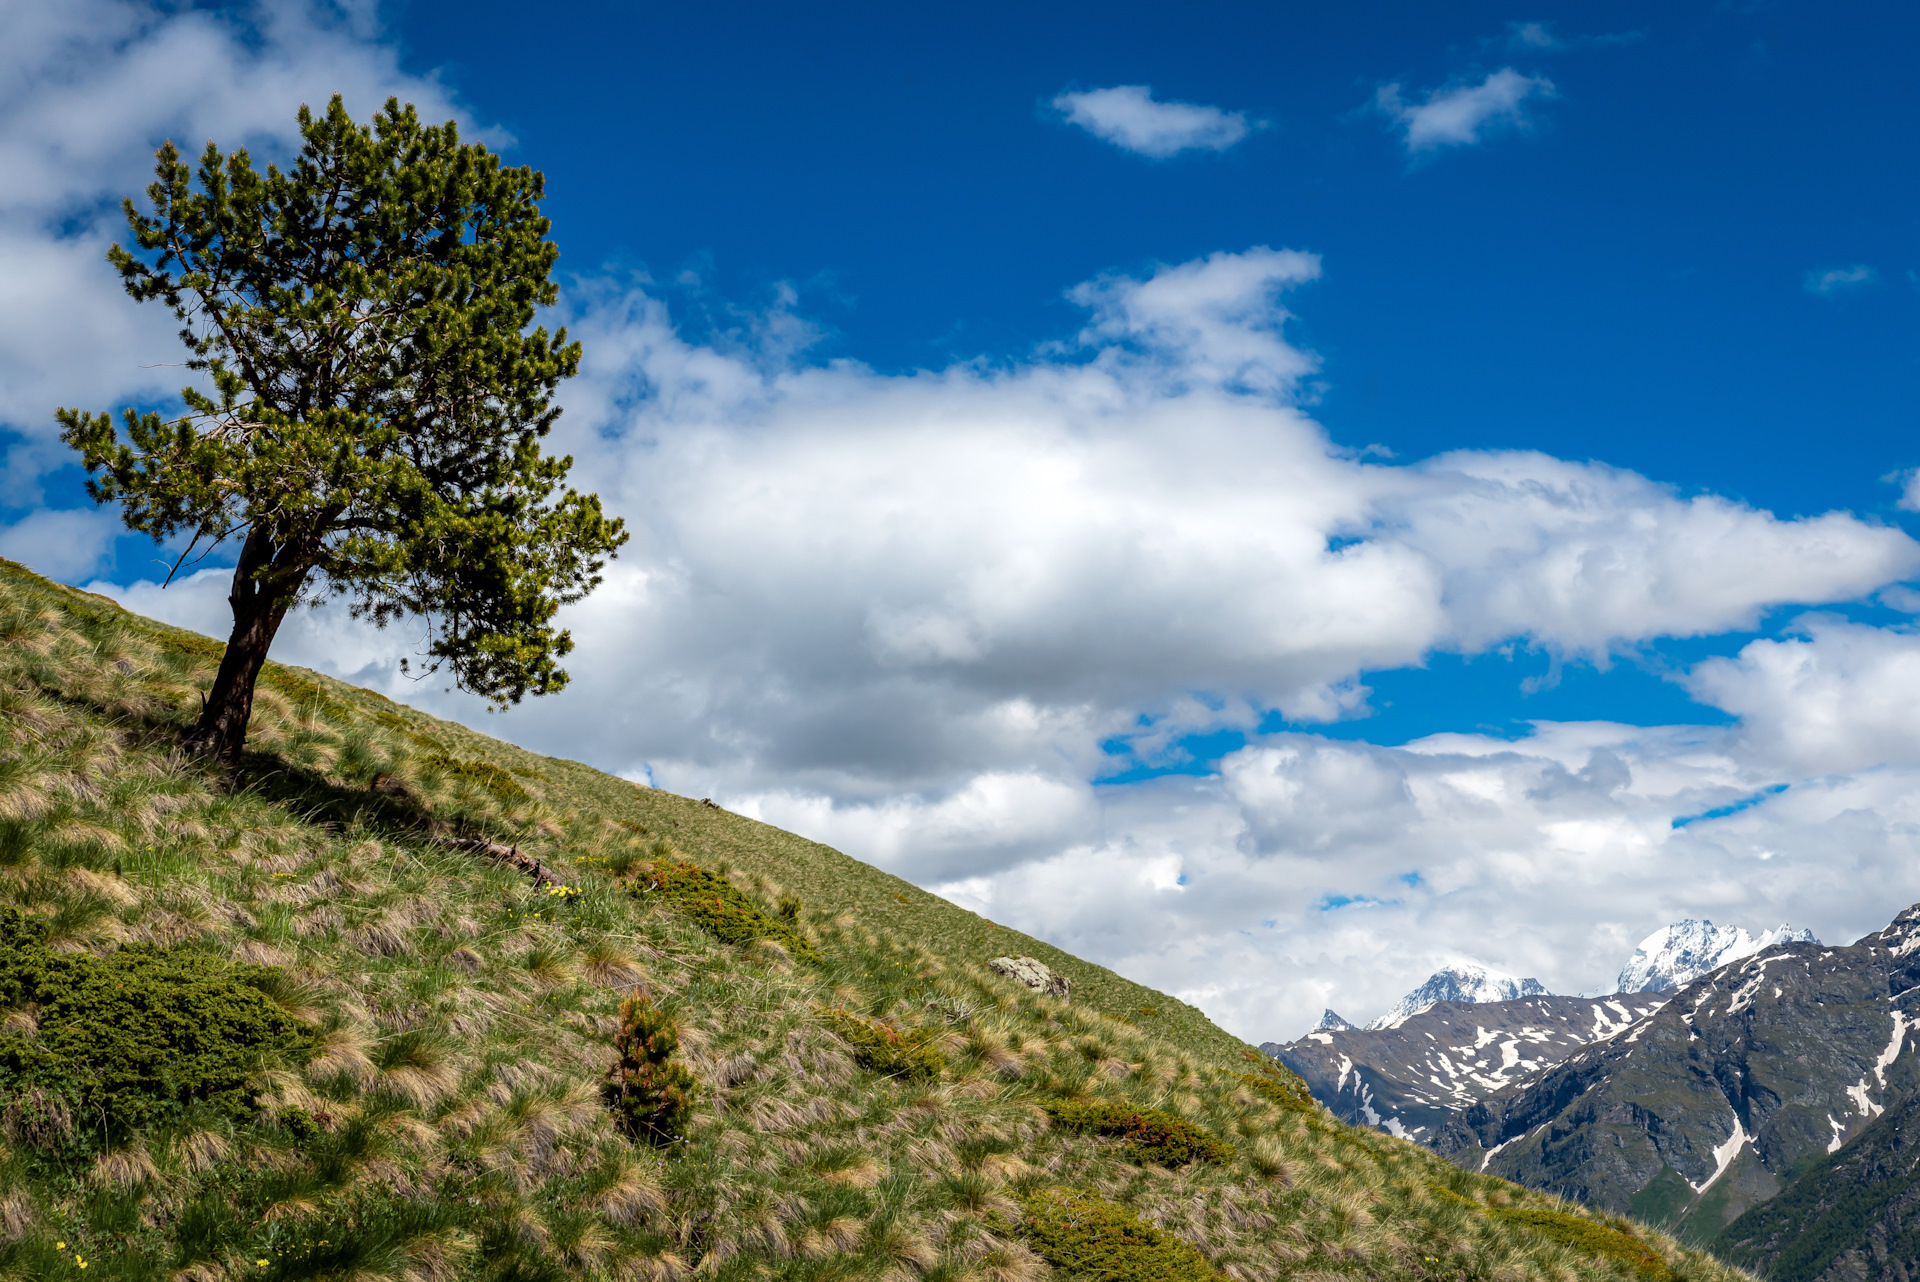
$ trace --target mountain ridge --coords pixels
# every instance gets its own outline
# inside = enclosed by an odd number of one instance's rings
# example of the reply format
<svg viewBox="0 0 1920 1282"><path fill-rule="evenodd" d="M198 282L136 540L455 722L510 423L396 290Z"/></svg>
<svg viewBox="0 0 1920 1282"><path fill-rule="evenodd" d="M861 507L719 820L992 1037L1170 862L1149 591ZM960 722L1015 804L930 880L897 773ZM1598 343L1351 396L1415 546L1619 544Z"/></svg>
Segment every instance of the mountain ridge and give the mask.
<svg viewBox="0 0 1920 1282"><path fill-rule="evenodd" d="M1626 1035L1577 1053L1530 1081L1490 1095L1450 1120L1435 1139L1436 1150L1464 1165L1669 1224L1693 1241L1708 1241L1739 1215L1769 1200L1815 1163L1862 1133L1882 1112L1920 1087L1920 1071L1906 1034L1920 1005L1920 905L1853 945L1780 942L1692 981Z"/></svg>
<svg viewBox="0 0 1920 1282"><path fill-rule="evenodd" d="M1453 1114L1498 1091L1526 1081L1602 1038L1616 1035L1659 1007L1660 1002L1643 995L1628 1000L1541 995L1498 1002L1438 1002L1386 1029L1315 1029L1292 1043L1263 1043L1261 1049L1301 1076L1315 1099L1341 1120L1431 1145Z"/></svg>

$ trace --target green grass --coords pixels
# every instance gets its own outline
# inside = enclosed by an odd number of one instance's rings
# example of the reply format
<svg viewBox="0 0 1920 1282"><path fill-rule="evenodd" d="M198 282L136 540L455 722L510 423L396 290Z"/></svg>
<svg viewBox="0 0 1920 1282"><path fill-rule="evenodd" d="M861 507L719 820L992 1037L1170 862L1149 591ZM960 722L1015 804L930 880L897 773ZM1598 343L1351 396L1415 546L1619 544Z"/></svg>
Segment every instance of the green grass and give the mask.
<svg viewBox="0 0 1920 1282"><path fill-rule="evenodd" d="M165 974L243 986L299 1044L227 1045L245 1088L183 1095L84 1146L58 1144L52 1100L19 1088L0 1103L0 1276L101 1279L525 1279L1019 1282L1092 1275L1016 1220L1034 1206L1111 1208L1181 1276L1566 1282L1622 1278L1619 1259L1499 1218L1496 1208L1534 1207L1588 1222L1574 1207L1454 1168L1416 1146L1334 1123L1288 1075L1178 1001L983 919L827 848L722 810L517 749L316 674L270 664L260 684L249 755L232 780L174 749L218 660L219 646L0 563L0 906L24 914L40 956L102 973L151 957ZM678 1035L626 1046L627 1072L661 1061L691 1074L692 1111L652 1134L608 1107L623 1005L640 989ZM1044 1106L1061 1100L1174 1120L1221 1142L1218 1160L1142 1165L1122 1145L1049 1122ZM0 962L22 984L0 1009L0 1033L80 1074L99 1065L45 1021L23 962ZM1027 991L984 966L1006 954L1034 956L1073 981L1072 1004ZM548 888L457 843L477 837L517 847L565 881ZM848 1038L853 1025L929 1052L916 1072L899 1071ZM1644 1240L1690 1282L1740 1276L1649 1234ZM635 892L646 869L662 869L700 893Z"/></svg>

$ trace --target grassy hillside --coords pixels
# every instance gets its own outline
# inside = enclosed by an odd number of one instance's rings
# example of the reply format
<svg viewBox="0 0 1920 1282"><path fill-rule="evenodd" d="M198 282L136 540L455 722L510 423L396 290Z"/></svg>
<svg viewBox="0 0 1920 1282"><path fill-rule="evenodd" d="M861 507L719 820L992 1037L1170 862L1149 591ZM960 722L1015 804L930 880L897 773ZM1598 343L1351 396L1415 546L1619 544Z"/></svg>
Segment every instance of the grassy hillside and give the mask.
<svg viewBox="0 0 1920 1282"><path fill-rule="evenodd" d="M1743 1277L1648 1230L1454 1167L1415 1146L1342 1126L1307 1101L1299 1083L1180 1003L966 912L821 846L717 809L513 748L314 674L274 665L262 681L248 761L231 781L173 748L210 677L219 647L0 562L0 1274L30 1278L253 1279L855 1279L1020 1282L1052 1276L1147 1282L1351 1277L1502 1282ZM657 1133L620 1124L608 1094L624 1000L640 989L672 1019L696 1092L691 1118ZM1006 953L1038 957L1073 979L1071 1004L1023 989L982 964Z"/></svg>

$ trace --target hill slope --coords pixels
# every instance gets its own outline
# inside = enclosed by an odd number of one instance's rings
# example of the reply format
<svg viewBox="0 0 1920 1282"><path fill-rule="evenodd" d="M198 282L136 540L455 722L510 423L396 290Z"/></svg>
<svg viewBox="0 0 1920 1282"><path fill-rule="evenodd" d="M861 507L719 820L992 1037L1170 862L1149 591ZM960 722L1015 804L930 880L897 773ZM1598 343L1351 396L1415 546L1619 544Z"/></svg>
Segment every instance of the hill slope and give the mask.
<svg viewBox="0 0 1920 1282"><path fill-rule="evenodd" d="M1299 1278L1720 1280L1741 1276L1648 1230L1451 1166L1413 1145L1343 1126L1309 1103L1299 1082L1180 1003L998 926L825 848L714 808L513 748L316 675L273 665L262 680L249 759L231 780L173 749L220 648L0 563L0 1271L25 1278L280 1279L911 1279L1018 1282L1054 1274L1143 1282ZM622 1003L640 989L680 1030L676 1054L697 1089L689 1119L657 1132L618 1125L606 1088L621 1038L638 1100L649 1070L622 1026ZM983 965L1005 952L1037 957L1073 979L1072 1004L1021 987Z"/></svg>

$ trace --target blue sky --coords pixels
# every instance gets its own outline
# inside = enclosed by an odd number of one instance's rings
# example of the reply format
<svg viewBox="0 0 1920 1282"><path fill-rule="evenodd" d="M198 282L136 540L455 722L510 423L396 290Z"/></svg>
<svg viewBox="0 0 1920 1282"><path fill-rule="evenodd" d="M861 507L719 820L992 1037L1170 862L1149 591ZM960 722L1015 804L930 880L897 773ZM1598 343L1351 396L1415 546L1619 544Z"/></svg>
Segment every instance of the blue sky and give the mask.
<svg viewBox="0 0 1920 1282"><path fill-rule="evenodd" d="M1264 243L1322 254L1326 274L1299 303L1295 338L1325 360L1319 417L1338 443L1419 458L1453 448L1529 448L1631 468L1687 489L1706 488L1790 515L1842 507L1896 517L1882 474L1920 461L1912 440L1920 311L1911 130L1915 103L1908 59L1920 17L1904 5L1560 5L1539 12L1492 5L752 5L579 5L529 18L523 5L412 2L395 25L410 65L439 69L550 176L550 208L569 268L631 263L663 276L692 267L722 299L751 304L780 282L800 289L806 311L832 330L819 350L891 370L1018 355L1078 324L1061 291L1100 272ZM1062 89L1149 84L1157 98L1215 105L1265 122L1233 149L1146 161L1066 124L1048 104ZM1528 104L1525 128L1412 158L1371 101L1387 82L1416 96L1507 67L1552 81L1554 95ZM1821 297L1806 276L1866 265L1874 280ZM1563 47L1546 49L1515 34L1535 23Z"/></svg>
<svg viewBox="0 0 1920 1282"><path fill-rule="evenodd" d="M0 149L21 177L0 201L1 552L212 634L224 632L220 562L160 593L159 548L115 534L50 435L53 405L171 404L169 327L118 296L100 254L160 138L240 140L282 154L296 104L343 91L358 115L395 92L545 171L564 287L558 314L588 345L559 441L637 534L603 591L573 612L575 689L502 717L397 675L406 640L316 610L289 624L280 652L523 742L794 827L1197 1002L1246 1037L1291 1033L1330 1003L1363 1020L1449 959L1475 960L1570 991L1600 989L1643 935L1684 914L1852 938L1920 896L1920 788L1919 527L1908 507L1920 318L1908 58L1920 19L1904 6L1711 5L573 6L272 0L213 8L89 0L56 10L0 2Z"/></svg>

